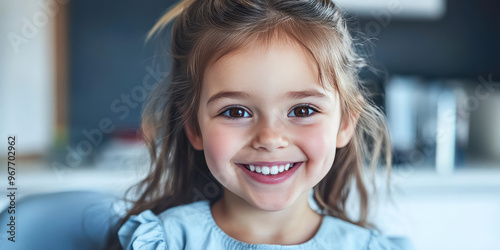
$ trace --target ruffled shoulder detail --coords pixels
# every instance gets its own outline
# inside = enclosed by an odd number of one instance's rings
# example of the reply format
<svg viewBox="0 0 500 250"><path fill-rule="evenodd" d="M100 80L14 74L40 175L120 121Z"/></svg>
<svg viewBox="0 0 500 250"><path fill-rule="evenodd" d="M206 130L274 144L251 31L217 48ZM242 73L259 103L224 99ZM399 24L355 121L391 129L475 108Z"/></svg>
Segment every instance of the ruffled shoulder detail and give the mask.
<svg viewBox="0 0 500 250"><path fill-rule="evenodd" d="M118 233L119 240L124 250L162 250L166 249L165 236L164 228L160 219L151 210L146 210L138 215L131 216L119 230Z"/></svg>
<svg viewBox="0 0 500 250"><path fill-rule="evenodd" d="M414 247L412 243L408 238L404 237L388 237L380 235L379 233L373 230L371 230L371 235L368 247L369 250L414 250Z"/></svg>

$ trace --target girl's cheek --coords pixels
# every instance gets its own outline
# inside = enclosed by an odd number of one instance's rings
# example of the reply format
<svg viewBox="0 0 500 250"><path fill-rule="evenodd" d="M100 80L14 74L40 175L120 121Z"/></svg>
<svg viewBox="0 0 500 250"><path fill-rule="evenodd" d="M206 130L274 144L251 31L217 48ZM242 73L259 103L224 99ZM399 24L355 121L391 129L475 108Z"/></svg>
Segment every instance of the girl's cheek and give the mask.
<svg viewBox="0 0 500 250"><path fill-rule="evenodd" d="M320 123L298 128L294 133L297 137L296 143L299 148L305 153L309 160L316 164L318 163L323 164L333 161L334 156L336 148L336 128L335 124L331 123ZM322 162L327 161L329 162Z"/></svg>
<svg viewBox="0 0 500 250"><path fill-rule="evenodd" d="M211 160L218 163L217 165L221 164L228 163L241 147L241 142L244 141L241 137L242 132L237 129L224 127L213 127L206 131L204 138L205 146L205 152L207 159L208 157L212 158Z"/></svg>

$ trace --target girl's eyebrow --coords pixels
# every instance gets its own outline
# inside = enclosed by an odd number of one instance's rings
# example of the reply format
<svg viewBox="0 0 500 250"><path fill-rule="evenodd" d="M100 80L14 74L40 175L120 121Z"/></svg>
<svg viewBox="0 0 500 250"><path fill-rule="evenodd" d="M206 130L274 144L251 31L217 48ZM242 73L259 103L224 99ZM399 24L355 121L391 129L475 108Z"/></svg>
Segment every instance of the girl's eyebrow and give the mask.
<svg viewBox="0 0 500 250"><path fill-rule="evenodd" d="M250 99L254 96L246 92L238 91L221 91L214 95L209 98L207 102L207 105L211 102L224 98L241 99Z"/></svg>
<svg viewBox="0 0 500 250"><path fill-rule="evenodd" d="M240 91L222 91L215 94L208 99L207 104L208 106L208 104L217 100L225 98L240 99L252 99L253 95L249 93ZM315 89L306 89L308 90L296 91L292 91L288 92L285 94L285 98L292 99L301 99L309 97L314 97L322 99L329 99L326 95Z"/></svg>
<svg viewBox="0 0 500 250"><path fill-rule="evenodd" d="M315 89L306 89L308 90L298 91L291 91L286 94L286 98L293 99L301 99L309 97L314 97L322 99L328 99L328 97L326 95Z"/></svg>

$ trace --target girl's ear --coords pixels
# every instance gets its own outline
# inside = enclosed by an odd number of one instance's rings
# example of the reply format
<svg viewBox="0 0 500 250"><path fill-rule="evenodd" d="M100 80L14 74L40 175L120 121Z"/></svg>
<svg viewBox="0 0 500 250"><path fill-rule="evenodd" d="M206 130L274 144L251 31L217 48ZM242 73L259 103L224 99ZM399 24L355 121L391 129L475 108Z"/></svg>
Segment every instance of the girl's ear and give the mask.
<svg viewBox="0 0 500 250"><path fill-rule="evenodd" d="M194 149L199 150L203 150L203 143L201 135L197 135L199 134L188 124L186 124L185 127L186 134L190 142Z"/></svg>
<svg viewBox="0 0 500 250"><path fill-rule="evenodd" d="M356 116L350 119L346 119L343 121L341 121L341 125L338 132L337 137L336 147L339 148L345 147L349 142L352 138L354 134L359 116L357 114Z"/></svg>

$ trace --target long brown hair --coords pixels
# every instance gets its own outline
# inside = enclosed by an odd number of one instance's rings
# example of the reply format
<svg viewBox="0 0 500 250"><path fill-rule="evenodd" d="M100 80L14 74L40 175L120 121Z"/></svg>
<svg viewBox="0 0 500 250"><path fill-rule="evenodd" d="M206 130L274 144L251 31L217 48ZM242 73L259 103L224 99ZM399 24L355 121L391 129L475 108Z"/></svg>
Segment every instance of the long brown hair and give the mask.
<svg viewBox="0 0 500 250"><path fill-rule="evenodd" d="M390 142L383 113L370 101L370 92L358 76L359 71L366 66L365 60L356 52L354 40L347 26L347 22L338 7L330 0L183 0L164 14L148 34L148 39L154 38L163 43L166 36L165 28L174 19L169 55L172 61L171 75L152 94L144 110L142 127L145 140L150 151L151 165L149 175L137 185L138 198L123 219L122 224L130 217L148 209L157 214L171 207L203 199L214 201L222 195L222 187L211 175L204 160L203 152L197 151L190 145L185 132L186 123L199 133L196 115L204 70L210 63L228 53L239 49L252 42L267 44L276 36L286 36L305 48L314 59L319 73L320 82L334 88L340 94L342 118L357 122L355 135L345 147L338 149L332 168L323 180L314 187L314 197L319 206L325 213L364 227L370 226L367 220L368 208L368 193L364 178L366 164L373 170L377 167L380 158L384 157L384 164L389 172L391 164ZM357 219L349 218L346 209L346 203L352 185L359 194L360 213Z"/></svg>

